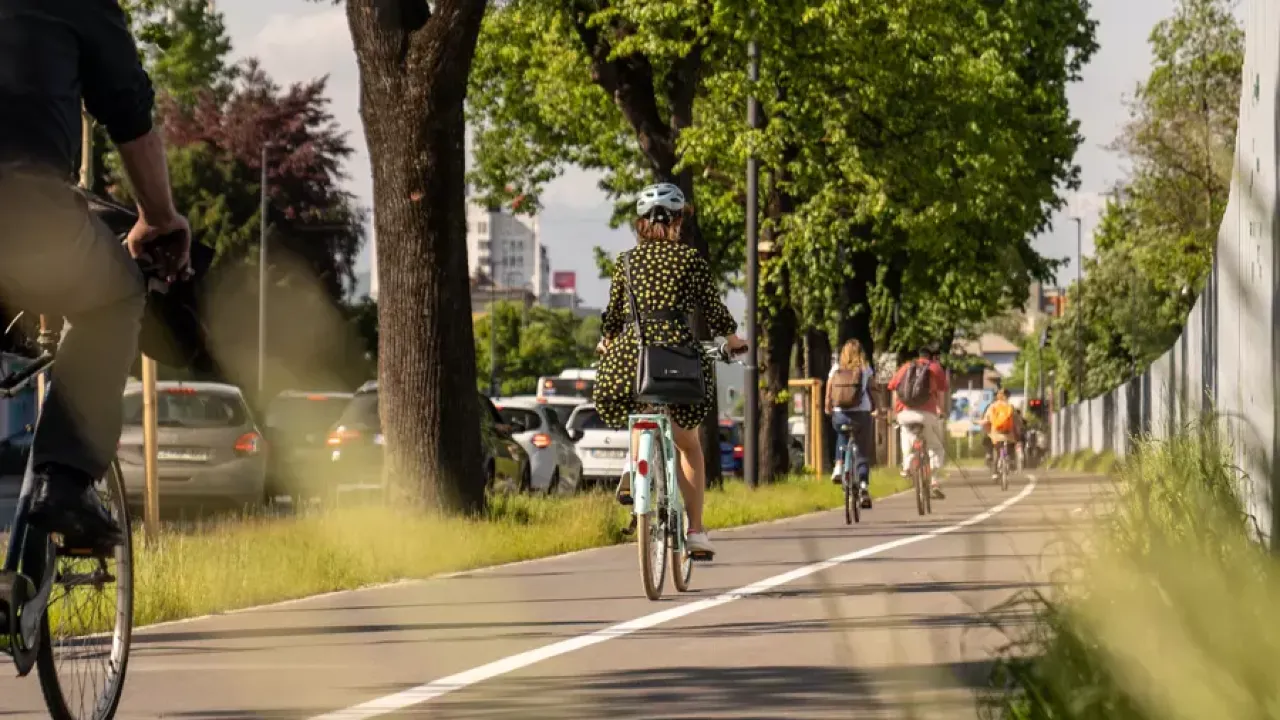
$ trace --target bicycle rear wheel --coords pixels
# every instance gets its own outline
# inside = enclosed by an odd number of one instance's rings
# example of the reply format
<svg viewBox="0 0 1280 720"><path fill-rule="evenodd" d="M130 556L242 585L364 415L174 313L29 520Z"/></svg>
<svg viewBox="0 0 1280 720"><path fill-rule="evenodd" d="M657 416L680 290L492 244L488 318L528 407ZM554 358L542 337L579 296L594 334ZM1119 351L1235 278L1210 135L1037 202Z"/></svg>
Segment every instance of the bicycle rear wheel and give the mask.
<svg viewBox="0 0 1280 720"><path fill-rule="evenodd" d="M850 485L847 477L842 478L843 484L845 517L847 526L853 524L854 520L854 515L857 511L855 503L853 488Z"/></svg>
<svg viewBox="0 0 1280 720"><path fill-rule="evenodd" d="M130 647L133 616L133 554L127 503L119 465L113 461L104 477L95 486L114 519L125 530L123 542L110 557L92 557L58 553L51 594L42 625L41 643L37 657L37 671L48 710L53 720L109 720L114 717L123 691Z"/></svg>
<svg viewBox="0 0 1280 720"><path fill-rule="evenodd" d="M669 540L669 536L666 526L667 501L666 494L666 464L660 438L655 438L650 465L651 473L645 481L649 483L649 511L638 518L638 548L642 579L646 596L650 600L661 599L665 579Z"/></svg>
<svg viewBox="0 0 1280 720"><path fill-rule="evenodd" d="M679 592L689 592L694 562L686 547L682 553L678 542L671 541L670 546L672 577L675 588ZM686 539L688 535L688 512L680 511L677 523L672 526L680 528Z"/></svg>
<svg viewBox="0 0 1280 720"><path fill-rule="evenodd" d="M1007 456L1003 456L1000 460L999 472L1000 486L1002 491L1008 491L1008 461Z"/></svg>
<svg viewBox="0 0 1280 720"><path fill-rule="evenodd" d="M918 457L912 469L912 473L915 490L918 514L922 516L926 514L926 504L929 492L925 478L925 471Z"/></svg>

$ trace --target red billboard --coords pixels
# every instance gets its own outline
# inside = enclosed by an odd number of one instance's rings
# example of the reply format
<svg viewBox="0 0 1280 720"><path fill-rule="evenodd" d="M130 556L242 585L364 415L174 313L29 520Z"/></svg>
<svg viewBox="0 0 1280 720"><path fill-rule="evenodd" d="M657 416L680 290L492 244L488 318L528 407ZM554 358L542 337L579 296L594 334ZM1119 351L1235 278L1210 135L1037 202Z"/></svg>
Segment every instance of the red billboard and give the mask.
<svg viewBox="0 0 1280 720"><path fill-rule="evenodd" d="M552 273L552 285L553 289L561 291L572 291L576 290L576 273L571 271L557 271Z"/></svg>

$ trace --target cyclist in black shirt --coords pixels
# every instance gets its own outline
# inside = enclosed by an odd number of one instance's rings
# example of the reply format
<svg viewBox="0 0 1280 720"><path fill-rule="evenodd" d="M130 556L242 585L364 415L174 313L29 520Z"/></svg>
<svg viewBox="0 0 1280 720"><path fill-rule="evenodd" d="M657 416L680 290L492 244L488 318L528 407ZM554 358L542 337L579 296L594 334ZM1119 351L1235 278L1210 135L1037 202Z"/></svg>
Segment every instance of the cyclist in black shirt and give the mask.
<svg viewBox="0 0 1280 720"><path fill-rule="evenodd" d="M174 280L187 268L191 231L172 201L163 141L152 123L154 93L117 0L0 0L0 300L8 306L68 319L47 399L37 427L31 454L39 485L31 511L32 523L81 548L120 542L122 535L91 488L115 454L122 423L122 392L134 358L144 305L145 286L135 258L144 255L161 266L162 279ZM78 166L82 105L104 127L117 147L138 205L139 219L122 246L88 208L85 197L71 185Z"/></svg>

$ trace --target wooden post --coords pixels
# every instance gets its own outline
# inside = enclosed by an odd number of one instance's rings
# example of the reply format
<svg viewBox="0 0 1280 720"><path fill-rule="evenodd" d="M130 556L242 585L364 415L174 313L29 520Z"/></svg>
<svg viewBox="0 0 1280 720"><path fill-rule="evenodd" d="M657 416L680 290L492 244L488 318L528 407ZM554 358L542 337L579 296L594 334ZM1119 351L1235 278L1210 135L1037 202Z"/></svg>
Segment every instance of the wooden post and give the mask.
<svg viewBox="0 0 1280 720"><path fill-rule="evenodd" d="M159 521L159 492L157 466L157 422L156 365L154 360L144 355L141 362L142 370L144 462L145 486L144 536L146 543L154 543L158 535Z"/></svg>

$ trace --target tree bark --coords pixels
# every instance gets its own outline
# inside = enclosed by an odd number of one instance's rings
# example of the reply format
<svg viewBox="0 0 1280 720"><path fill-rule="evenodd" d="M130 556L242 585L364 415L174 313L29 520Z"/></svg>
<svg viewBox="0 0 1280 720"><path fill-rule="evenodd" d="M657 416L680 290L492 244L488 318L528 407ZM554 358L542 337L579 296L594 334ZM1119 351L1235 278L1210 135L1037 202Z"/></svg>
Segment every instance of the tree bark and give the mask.
<svg viewBox="0 0 1280 720"><path fill-rule="evenodd" d="M807 351L805 377L821 380L822 384L821 390L825 393L826 383L832 364L832 344L827 331L812 329L806 332L806 341ZM835 442L835 433L829 416L825 414L813 420L819 423L823 438L823 446L828 452L820 461L823 466L817 469L824 473L833 469Z"/></svg>
<svg viewBox="0 0 1280 720"><path fill-rule="evenodd" d="M788 304L764 318L763 346L758 351L763 382L760 392L759 452L761 460L759 466L759 482L763 484L782 478L791 470L789 446L788 408L784 400L790 374L790 363L797 336L796 314ZM786 296L787 273L783 269L777 282L766 283L761 289L762 296L778 298Z"/></svg>
<svg viewBox="0 0 1280 720"><path fill-rule="evenodd" d="M423 0L348 0L347 13L361 76L361 111L373 171L376 235L384 262L379 263L379 354L380 412L386 438L388 481L414 489L427 506L447 512L478 512L485 506L485 483L476 390L476 370L465 238L464 107L468 78L486 0L437 0L431 10Z"/></svg>
<svg viewBox="0 0 1280 720"><path fill-rule="evenodd" d="M852 276L846 279L841 289L840 306L840 321L838 327L838 338L831 338L837 345L841 345L850 338L859 340L869 361L874 362L876 347L869 304L870 291L876 281L879 268L879 259L875 252L868 250L849 252L848 261L853 270ZM863 238L859 245L864 245L867 238ZM870 227L866 229L866 235L870 236ZM860 235L863 229L859 228Z"/></svg>

